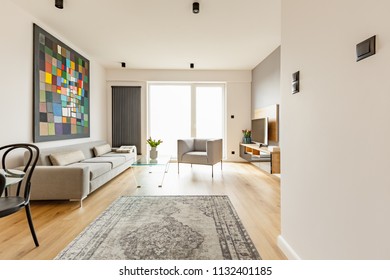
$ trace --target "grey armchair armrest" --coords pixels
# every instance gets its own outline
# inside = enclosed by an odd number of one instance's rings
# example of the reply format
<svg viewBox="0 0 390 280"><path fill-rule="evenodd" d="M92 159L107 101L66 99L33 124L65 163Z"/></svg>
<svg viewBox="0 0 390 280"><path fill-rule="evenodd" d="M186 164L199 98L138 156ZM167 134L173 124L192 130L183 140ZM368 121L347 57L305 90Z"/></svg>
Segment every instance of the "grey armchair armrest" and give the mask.
<svg viewBox="0 0 390 280"><path fill-rule="evenodd" d="M213 140L209 140L208 139L206 148L208 163L214 165L215 164L222 160L222 139L211 139Z"/></svg>
<svg viewBox="0 0 390 280"><path fill-rule="evenodd" d="M194 139L179 139L178 142L178 147L177 151L178 153L177 158L178 162L181 162L183 155L191 151L194 151Z"/></svg>

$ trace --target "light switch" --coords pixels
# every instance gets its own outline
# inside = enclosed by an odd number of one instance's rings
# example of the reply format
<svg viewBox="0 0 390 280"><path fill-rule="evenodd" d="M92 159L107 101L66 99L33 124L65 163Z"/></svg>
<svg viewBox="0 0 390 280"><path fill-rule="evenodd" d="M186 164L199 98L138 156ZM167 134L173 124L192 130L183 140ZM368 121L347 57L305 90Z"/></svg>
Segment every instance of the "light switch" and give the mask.
<svg viewBox="0 0 390 280"><path fill-rule="evenodd" d="M292 74L292 94L298 93L299 91L299 71L298 71Z"/></svg>
<svg viewBox="0 0 390 280"><path fill-rule="evenodd" d="M376 52L376 36L372 36L372 37L356 45L356 57L357 55L356 61L359 61L370 56L375 54Z"/></svg>

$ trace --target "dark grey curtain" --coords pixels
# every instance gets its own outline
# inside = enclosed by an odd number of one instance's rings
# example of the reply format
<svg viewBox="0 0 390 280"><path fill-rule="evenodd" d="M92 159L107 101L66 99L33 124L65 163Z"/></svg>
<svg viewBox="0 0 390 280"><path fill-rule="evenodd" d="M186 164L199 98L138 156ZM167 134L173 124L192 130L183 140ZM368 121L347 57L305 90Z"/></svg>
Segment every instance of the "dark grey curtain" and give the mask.
<svg viewBox="0 0 390 280"><path fill-rule="evenodd" d="M117 86L113 86L112 89L112 147L119 147L125 145L136 145L137 150L140 154L141 148L141 87Z"/></svg>

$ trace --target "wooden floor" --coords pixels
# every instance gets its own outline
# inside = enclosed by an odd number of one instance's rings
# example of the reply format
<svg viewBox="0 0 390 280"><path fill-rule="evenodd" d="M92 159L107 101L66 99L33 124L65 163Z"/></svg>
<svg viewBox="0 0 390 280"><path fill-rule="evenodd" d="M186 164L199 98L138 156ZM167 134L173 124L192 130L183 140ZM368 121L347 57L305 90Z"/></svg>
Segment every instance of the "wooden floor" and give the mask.
<svg viewBox="0 0 390 280"><path fill-rule="evenodd" d="M222 172L218 163L214 168L214 178L211 178L211 168L207 166L181 164L180 169L180 174L177 173L177 163L171 163L162 188L154 187L145 187L137 188L132 169L126 171L89 196L84 201L81 209L79 203L66 201L32 201L32 215L40 246L36 248L31 237L24 210L10 216L0 219L0 259L37 259L41 260L52 259L63 249L119 196L126 195L228 195L247 231L263 259L287 259L276 245L277 237L280 233L280 179L264 172L248 163L224 163ZM134 172L138 172L142 169L136 168Z"/></svg>

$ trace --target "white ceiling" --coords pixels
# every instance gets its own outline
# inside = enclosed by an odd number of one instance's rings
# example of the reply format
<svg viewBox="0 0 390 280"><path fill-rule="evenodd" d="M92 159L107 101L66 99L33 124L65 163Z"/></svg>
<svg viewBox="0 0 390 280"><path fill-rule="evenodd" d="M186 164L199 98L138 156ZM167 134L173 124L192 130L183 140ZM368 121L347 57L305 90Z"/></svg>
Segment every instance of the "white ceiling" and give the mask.
<svg viewBox="0 0 390 280"><path fill-rule="evenodd" d="M275 49L280 43L281 0L200 0L200 14L192 14L192 0L64 0L64 10L56 9L53 0L14 0L12 1L61 36L66 41L77 47L79 51L91 56L107 68L119 68L122 61L126 62L127 68L138 69L189 69L189 63L195 63L195 69L220 70L229 70L252 69Z"/></svg>

